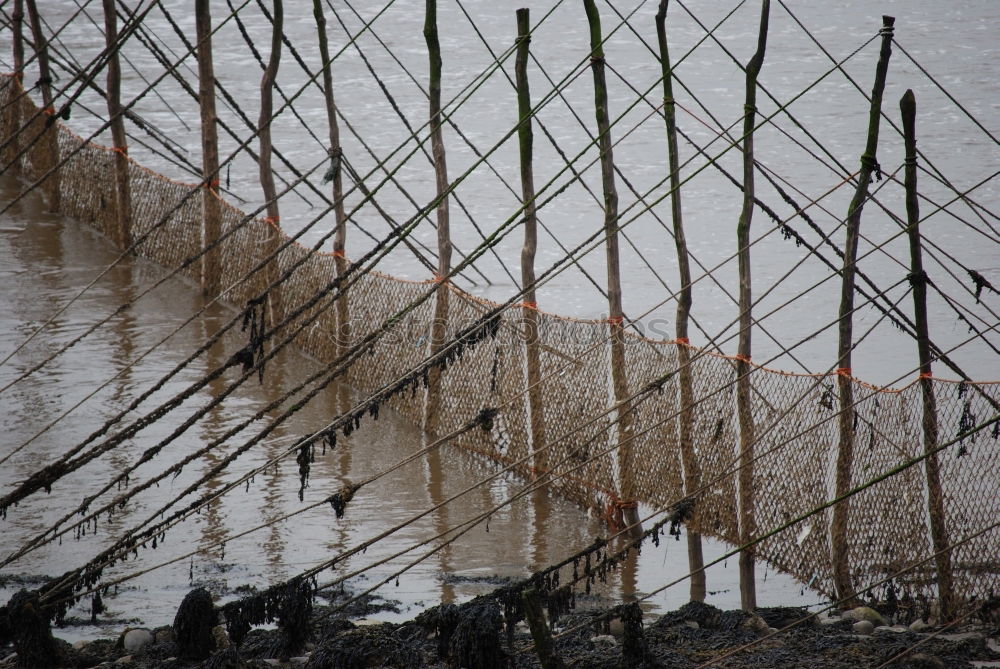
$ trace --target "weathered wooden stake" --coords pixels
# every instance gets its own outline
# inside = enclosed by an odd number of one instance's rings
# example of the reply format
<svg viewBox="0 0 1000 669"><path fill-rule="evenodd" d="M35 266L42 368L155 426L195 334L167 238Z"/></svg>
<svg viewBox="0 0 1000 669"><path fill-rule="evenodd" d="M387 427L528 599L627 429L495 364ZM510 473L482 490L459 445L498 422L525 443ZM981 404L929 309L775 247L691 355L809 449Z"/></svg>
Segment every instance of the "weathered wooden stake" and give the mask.
<svg viewBox="0 0 1000 669"><path fill-rule="evenodd" d="M926 286L927 278L922 265L921 239L919 229L919 208L917 190L917 158L915 132L916 105L913 91L908 89L899 101L904 131L905 155L905 171L904 176L909 244L911 257L911 272L910 277L914 302L914 320L916 329L923 405L922 425L926 458L924 463L928 490L928 508L931 539L934 550L941 620L950 620L955 608L952 564L947 529L945 525L944 496L941 486L939 461L934 450L938 445L939 431L932 373L926 300Z"/></svg>
<svg viewBox="0 0 1000 669"><path fill-rule="evenodd" d="M201 286L203 295L214 298L219 292L221 279L220 250L213 246L221 235L221 203L216 193L219 185L219 165L216 110L215 103L215 83L211 39L211 20L209 0L195 0L196 35L199 82L199 98L201 118L202 162L203 178L206 182L202 196L202 248L212 247L201 259Z"/></svg>
<svg viewBox="0 0 1000 669"><path fill-rule="evenodd" d="M11 16L12 44L13 76L8 85L14 86L12 99L23 94L24 46L23 29L23 21L24 17L23 0L14 0L13 10ZM12 164L20 152L21 104L17 102L10 105L7 115L9 113L11 135L4 156L4 163L9 164L11 169L19 170L19 164Z"/></svg>
<svg viewBox="0 0 1000 669"><path fill-rule="evenodd" d="M850 204L846 223L847 227L842 274L842 291L839 315L838 380L839 403L838 428L839 435L835 479L835 497L840 498L850 489L851 482L854 440L854 413L853 385L850 368L851 362L856 260L862 210L867 198L873 172L880 170L876 159L882 98L891 50L894 17L883 16L882 42L871 99L867 143L861 162L856 191ZM849 499L844 499L833 507L831 527L831 543L833 578L837 596L847 606L858 603L849 570L850 559L847 532L849 512Z"/></svg>
<svg viewBox="0 0 1000 669"><path fill-rule="evenodd" d="M259 157L259 174L266 205L267 216L265 220L268 224L265 233L264 253L270 255L276 252L281 242L279 209L271 159L272 153L271 131L273 99L273 91L280 64L282 45L283 15L283 0L273 0L272 33L270 57L261 80L261 100L258 124L260 146ZM281 285L271 287L268 297L268 306L271 324L276 324L283 319L283 302ZM276 256L268 264L264 272L266 285L272 285L279 277L279 264Z"/></svg>
<svg viewBox="0 0 1000 669"><path fill-rule="evenodd" d="M127 249L131 244L131 204L128 151L122 107L120 102L121 74L118 50L116 44L118 39L116 5L115 0L103 0L105 24L106 42L109 52L106 95L113 142L115 170L115 225L113 237L120 250Z"/></svg>
<svg viewBox="0 0 1000 669"><path fill-rule="evenodd" d="M36 0L25 0L37 58L40 77L38 83L43 99L43 113L47 116L43 142L48 154L42 164L40 171L43 174L52 170L42 186L51 212L58 212L60 207L60 172L54 169L59 161L58 129L55 123L55 111L51 84L52 80L50 71L48 55L48 42L42 31L40 16L37 9Z"/></svg>
<svg viewBox="0 0 1000 669"><path fill-rule="evenodd" d="M740 544L745 545L755 538L757 529L754 511L753 466L754 445L756 440L751 398L750 377L751 372L752 294L750 255L750 232L754 203L754 129L756 122L756 96L757 80L765 56L769 16L769 0L762 1L757 48L746 67L746 96L743 129L743 162L744 196L737 231L738 260L740 289L739 294L740 328L737 361L737 409L740 426L739 483L738 511ZM741 550L739 557L741 604L744 610L753 611L756 607L756 594L753 549Z"/></svg>
<svg viewBox="0 0 1000 669"><path fill-rule="evenodd" d="M565 666L559 657L554 652L551 634L544 616L538 591L532 587L522 591L522 606L534 643L536 652L542 669L561 669Z"/></svg>
<svg viewBox="0 0 1000 669"><path fill-rule="evenodd" d="M317 25L320 55L323 74L323 87L329 132L331 167L328 175L332 183L332 191L336 229L333 244L334 258L337 276L343 276L347 269L346 248L346 217L343 196L342 148L339 137L339 125L337 119L325 18L321 0L314 0L314 15ZM336 303L337 322L335 348L335 357L339 356L350 347L350 328L348 295L345 288L341 286L341 294Z"/></svg>
<svg viewBox="0 0 1000 669"><path fill-rule="evenodd" d="M23 0L14 0L13 9L11 16L12 25L11 27L13 35L12 40L12 57L15 77L18 81L23 83L24 56L23 21L24 17Z"/></svg>
<svg viewBox="0 0 1000 669"><path fill-rule="evenodd" d="M521 271L522 285L525 289L523 308L524 332L526 352L526 379L528 387L529 432L535 472L541 474L548 470L548 461L545 450L544 409L541 379L540 347L538 326L539 320L536 304L534 261L537 247L537 223L533 174L533 144L532 115L527 68L529 56L530 34L529 8L521 8L516 11L518 38L515 66L519 119L518 131L522 195L522 202L524 206L524 243L521 254Z"/></svg>
<svg viewBox="0 0 1000 669"><path fill-rule="evenodd" d="M679 421L680 443L685 495L693 495L700 485L700 467L693 447L694 429L694 393L688 335L688 324L692 301L690 266L682 216L675 106L672 88L672 71L670 63L665 23L669 0L660 0L656 21L664 96L664 112L669 156L672 218L681 289L676 312L675 335L677 341L681 410ZM706 596L706 584L701 536L688 525L686 534L689 562L691 601L704 601Z"/></svg>
<svg viewBox="0 0 1000 669"><path fill-rule="evenodd" d="M426 0L424 34L429 56L429 100L430 134L436 179L437 205L438 268L437 275L439 283L436 294L434 315L428 352L433 355L442 348L446 340L449 305L449 287L444 279L450 272L452 247L450 239L448 200L447 194L448 179L442 131L441 104L441 83L442 63L436 16L436 0ZM440 384L440 369L434 366L429 372L424 415L424 429L428 439L433 439L437 432Z"/></svg>
<svg viewBox="0 0 1000 669"><path fill-rule="evenodd" d="M636 499L637 493L634 476L632 419L627 380L625 372L625 350L618 239L618 202L614 172L614 163L609 120L607 90L600 15L593 0L583 0L590 30L591 68L593 73L605 214L604 224L608 283L609 321L611 340L611 376L616 407L615 418L617 426L620 506L624 524L631 527L631 534L638 537L642 532Z"/></svg>

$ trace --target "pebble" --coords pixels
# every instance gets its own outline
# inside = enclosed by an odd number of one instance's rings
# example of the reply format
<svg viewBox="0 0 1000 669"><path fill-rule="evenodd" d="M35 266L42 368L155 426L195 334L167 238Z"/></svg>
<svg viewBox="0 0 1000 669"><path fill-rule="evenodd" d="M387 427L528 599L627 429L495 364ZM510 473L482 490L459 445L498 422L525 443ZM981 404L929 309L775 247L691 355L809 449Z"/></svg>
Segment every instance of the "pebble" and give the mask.
<svg viewBox="0 0 1000 669"><path fill-rule="evenodd" d="M866 621L871 622L873 626L888 626L889 622L880 613L869 607L865 606L861 606L844 613L842 617L859 621Z"/></svg>
<svg viewBox="0 0 1000 669"><path fill-rule="evenodd" d="M752 615L745 620L742 624L743 628L759 633L763 633L768 629L768 625L764 619L757 615Z"/></svg>
<svg viewBox="0 0 1000 669"><path fill-rule="evenodd" d="M878 626L875 628L875 632L883 632L900 633L908 631L907 627L900 625L895 625L893 626Z"/></svg>
<svg viewBox="0 0 1000 669"><path fill-rule="evenodd" d="M695 629L699 629L700 627L699 623L696 621L691 620L687 620L683 623L690 628Z"/></svg>
<svg viewBox="0 0 1000 669"><path fill-rule="evenodd" d="M931 627L922 619L919 619L912 622L909 626L909 630L916 633L920 633L925 631Z"/></svg>
<svg viewBox="0 0 1000 669"><path fill-rule="evenodd" d="M126 655L119 658L115 661L115 664L127 664L132 662L132 655Z"/></svg>
<svg viewBox="0 0 1000 669"><path fill-rule="evenodd" d="M231 645L225 625L218 625L212 629L212 634L216 649L219 650L228 649Z"/></svg>
<svg viewBox="0 0 1000 669"><path fill-rule="evenodd" d="M616 647L618 644L617 639L611 635L601 635L590 638L590 642L595 646L602 649L610 649Z"/></svg>
<svg viewBox="0 0 1000 669"><path fill-rule="evenodd" d="M870 621L866 620L859 620L852 625L853 629L855 633L862 635L871 635L874 629L874 625Z"/></svg>
<svg viewBox="0 0 1000 669"><path fill-rule="evenodd" d="M125 650L133 653L154 642L153 634L149 630L143 629L132 629L125 633L123 639L123 646Z"/></svg>

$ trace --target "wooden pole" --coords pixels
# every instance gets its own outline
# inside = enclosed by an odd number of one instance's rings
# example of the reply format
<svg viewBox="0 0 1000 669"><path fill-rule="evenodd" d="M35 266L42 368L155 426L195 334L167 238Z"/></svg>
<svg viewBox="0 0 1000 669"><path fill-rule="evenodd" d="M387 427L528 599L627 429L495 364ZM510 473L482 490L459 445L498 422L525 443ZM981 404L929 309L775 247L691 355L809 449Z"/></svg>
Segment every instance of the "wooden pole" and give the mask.
<svg viewBox="0 0 1000 669"><path fill-rule="evenodd" d="M264 251L267 255L275 253L281 243L279 210L272 166L272 150L271 129L273 106L273 91L280 64L282 45L283 15L283 0L273 0L272 31L271 47L268 64L262 76L258 125L260 147L259 154L259 170L260 180L266 204L266 223ZM273 286L268 295L268 305L271 323L276 324L283 319L282 291L280 286ZM278 260L276 256L268 264L264 273L266 285L273 284L279 275Z"/></svg>
<svg viewBox="0 0 1000 669"><path fill-rule="evenodd" d="M118 38L117 23L117 14L115 8L115 0L103 0L106 41L109 53L106 95L113 142L115 170L115 225L113 237L120 250L127 249L131 244L131 205L128 151L122 107L120 102L121 80L121 71L118 50L116 46Z"/></svg>
<svg viewBox="0 0 1000 669"><path fill-rule="evenodd" d="M754 130L756 119L756 96L757 80L765 56L769 16L769 0L762 1L757 48L746 67L746 87L745 114L743 126L743 163L744 197L737 229L740 327L737 360L737 410L740 427L740 468L738 477L739 493L738 499L739 541L744 545L753 540L757 531L754 511L753 464L755 436L755 425L752 409L750 381L751 365L752 287L750 257L750 232L754 202ZM739 556L741 603L744 610L752 611L756 608L755 561L752 549L743 549Z"/></svg>
<svg viewBox="0 0 1000 669"><path fill-rule="evenodd" d="M563 669L564 665L559 657L555 654L551 634L546 623L538 591L534 588L522 590L522 606L534 643L536 653L538 657L540 666L544 669Z"/></svg>
<svg viewBox="0 0 1000 669"><path fill-rule="evenodd" d="M522 286L525 290L523 308L524 331L526 358L526 380L528 387L529 430L534 471L540 475L548 470L548 459L545 451L541 450L545 443L544 408L541 381L540 345L538 325L539 319L536 304L534 261L537 247L537 223L533 174L533 145L532 114L527 67L529 57L530 31L529 8L521 8L516 11L518 37L515 68L519 118L518 130L522 197L524 208L524 243L521 254L521 272Z"/></svg>
<svg viewBox="0 0 1000 669"><path fill-rule="evenodd" d="M693 495L700 486L701 474L694 448L694 396L688 333L689 316L692 304L692 290L689 257L683 225L675 105L672 87L672 71L670 63L665 23L669 0L660 0L656 21L664 96L664 106L670 170L671 207L681 289L677 307L675 329L678 356L681 410L678 420L685 495ZM706 583L701 535L688 525L686 534L689 564L691 601L704 602L706 595Z"/></svg>
<svg viewBox="0 0 1000 669"><path fill-rule="evenodd" d="M624 335L618 240L618 202L614 172L614 163L609 120L607 90L600 15L593 0L583 0L589 26L591 54L591 66L594 82L596 119L598 131L605 215L604 220L611 348L611 377L616 408L615 417L617 428L619 472L620 476L618 505L621 509L623 523L631 528L631 534L638 537L642 532L636 500L637 494L634 477L632 425L627 378L625 372Z"/></svg>
<svg viewBox="0 0 1000 669"><path fill-rule="evenodd" d="M37 58L40 77L38 83L43 98L43 113L47 116L45 134L43 145L47 154L40 170L42 174L53 170L44 183L43 190L48 200L49 210L53 212L60 211L60 174L55 168L59 161L58 129L55 123L55 112L51 83L52 82L48 56L48 43L42 31L40 17L35 0L25 0Z"/></svg>
<svg viewBox="0 0 1000 669"><path fill-rule="evenodd" d="M206 182L202 198L202 246L206 248L216 243L221 235L221 203L217 195L219 183L219 164L216 109L215 104L215 82L211 38L210 0L195 0L196 35L199 82L199 99L201 118L202 162L203 178ZM220 253L218 247L214 247L203 256L201 266L201 284L203 296L214 297L219 293L221 278Z"/></svg>
<svg viewBox="0 0 1000 669"><path fill-rule="evenodd" d="M329 152L332 163L330 172L336 229L333 244L333 251L337 276L343 276L347 270L346 247L346 217L343 199L343 174L341 162L342 153L333 87L331 64L322 0L314 0L314 15L317 27L323 77L323 87L329 132ZM337 324L335 357L339 356L350 347L350 332L349 305L346 289L341 287L341 295L336 302Z"/></svg>
<svg viewBox="0 0 1000 669"><path fill-rule="evenodd" d="M850 204L846 223L847 227L842 274L842 290L839 316L838 385L840 412L838 416L838 448L835 478L835 497L841 498L851 486L854 434L853 388L850 369L851 361L856 259L862 210L867 198L872 175L878 168L876 158L882 97L890 58L894 18L883 15L882 42L871 99L868 134L865 152L862 156L856 191ZM846 601L846 605L856 604L857 600L849 569L850 558L847 534L849 511L849 499L845 499L834 505L831 526L831 546L833 579L837 597Z"/></svg>
<svg viewBox="0 0 1000 669"><path fill-rule="evenodd" d="M436 0L426 0L424 34L429 56L429 100L430 134L436 179L437 207L436 211L438 246L438 264L437 277L439 281L436 296L429 348L430 355L438 352L446 341L449 304L449 288L444 278L450 272L452 247L450 239L448 200L447 194L448 179L442 131L441 104L441 84L442 62L436 15ZM437 432L439 404L440 369L435 367L429 371L424 417L424 429L428 439L433 439Z"/></svg>
<svg viewBox="0 0 1000 669"><path fill-rule="evenodd" d="M936 402L933 385L926 300L926 288L927 278L922 265L921 239L919 229L919 209L917 189L917 158L915 132L916 105L914 93L909 88L899 101L904 130L905 158L904 182L906 193L907 228L911 259L910 281L913 289L914 313L920 369L920 380L923 402L922 424L925 454L925 472L928 489L928 505L930 532L934 550L941 620L950 620L955 608L950 542L945 524L944 497L940 480L940 467L936 452L939 432Z"/></svg>
<svg viewBox="0 0 1000 669"><path fill-rule="evenodd" d="M23 26L24 13L23 0L14 0L13 10L11 15L13 76L9 85L13 86L11 98L12 100L21 95L23 91L24 49ZM8 107L8 111L12 136L8 140L8 145L3 162L10 164L11 169L19 170L19 164L11 164L20 153L20 143L19 139L21 124L21 105L19 101Z"/></svg>
<svg viewBox="0 0 1000 669"><path fill-rule="evenodd" d="M12 13L11 17L13 38L12 39L12 56L15 78L23 84L24 54L23 25L24 14L23 0L14 0Z"/></svg>

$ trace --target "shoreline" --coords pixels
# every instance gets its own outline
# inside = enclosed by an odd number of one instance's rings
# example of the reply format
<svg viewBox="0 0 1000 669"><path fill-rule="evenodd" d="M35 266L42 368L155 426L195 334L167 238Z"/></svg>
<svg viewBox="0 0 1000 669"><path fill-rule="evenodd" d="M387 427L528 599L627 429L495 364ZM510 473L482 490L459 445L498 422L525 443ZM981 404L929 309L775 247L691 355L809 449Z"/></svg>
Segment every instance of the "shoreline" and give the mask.
<svg viewBox="0 0 1000 669"><path fill-rule="evenodd" d="M45 640L30 643L26 652L37 654L24 660L15 652L14 639L25 630L19 623L33 612L31 605L13 611L17 597L31 598L24 590L0 610L0 668L28 666L111 667L118 669L262 669L270 667L317 669L385 667L451 669L462 667L494 669L543 667L526 616L527 609L505 587L462 604L439 604L402 623L376 621L369 616L398 610L394 601L368 596L354 601L350 589L315 594L304 588L279 600L267 614L277 624L264 627L243 625L228 606L217 607L206 590L197 587L184 598L172 625L149 629L124 626L117 638L69 643L58 638L51 641L58 665L37 655ZM814 616L802 607L759 608L752 614L693 602L661 615L643 612L637 603L615 604L603 597L559 589L539 597L547 613L551 650L549 666L601 668L628 667L692 669L712 660L724 668L764 668L855 669L869 667L969 669L1000 666L1000 599L988 600L954 626L933 627L924 620L928 613L885 604Z"/></svg>

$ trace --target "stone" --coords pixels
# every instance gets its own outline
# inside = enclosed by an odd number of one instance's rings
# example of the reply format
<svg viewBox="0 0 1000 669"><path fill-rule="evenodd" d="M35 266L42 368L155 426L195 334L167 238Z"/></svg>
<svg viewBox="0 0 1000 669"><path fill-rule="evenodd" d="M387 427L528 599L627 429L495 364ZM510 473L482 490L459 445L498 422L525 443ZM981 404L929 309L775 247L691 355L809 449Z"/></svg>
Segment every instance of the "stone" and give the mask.
<svg viewBox="0 0 1000 669"><path fill-rule="evenodd" d="M853 624L852 628L856 634L868 636L873 633L874 626L869 620L859 620Z"/></svg>
<svg viewBox="0 0 1000 669"><path fill-rule="evenodd" d="M870 607L865 606L861 606L844 613L842 617L860 621L867 621L872 623L873 627L880 626L889 626L889 621L885 619L882 615Z"/></svg>
<svg viewBox="0 0 1000 669"><path fill-rule="evenodd" d="M912 622L909 626L909 630L913 632L918 633L924 632L931 628L923 619L919 619Z"/></svg>
<svg viewBox="0 0 1000 669"><path fill-rule="evenodd" d="M166 626L159 627L153 630L155 644L166 643L175 641L175 636L172 628L168 625Z"/></svg>
<svg viewBox="0 0 1000 669"><path fill-rule="evenodd" d="M938 657L922 653L915 653L910 656L908 664L915 667L919 667L923 669L948 669L948 665Z"/></svg>
<svg viewBox="0 0 1000 669"><path fill-rule="evenodd" d="M874 632L879 633L901 633L909 630L904 626L876 626Z"/></svg>
<svg viewBox="0 0 1000 669"><path fill-rule="evenodd" d="M133 658L132 655L125 655L115 660L114 664L122 664L122 665L131 663Z"/></svg>
<svg viewBox="0 0 1000 669"><path fill-rule="evenodd" d="M217 625L212 630L212 635L215 645L216 650L223 650L229 648L231 645L225 625Z"/></svg>
<svg viewBox="0 0 1000 669"><path fill-rule="evenodd" d="M699 623L697 621L689 620L685 620L684 623L687 627L694 629L699 629L700 627Z"/></svg>
<svg viewBox="0 0 1000 669"><path fill-rule="evenodd" d="M740 625L745 629L761 634L766 632L769 626L763 618L758 615L751 615Z"/></svg>
<svg viewBox="0 0 1000 669"><path fill-rule="evenodd" d="M130 653L134 653L151 644L154 640L153 633L146 629L138 628L127 631L123 636L122 643L125 650Z"/></svg>
<svg viewBox="0 0 1000 669"><path fill-rule="evenodd" d="M78 651L82 650L87 647L90 643L90 641L84 640L78 640L72 644L73 648Z"/></svg>
<svg viewBox="0 0 1000 669"><path fill-rule="evenodd" d="M600 649L610 649L615 648L618 644L617 639L608 633L607 635L601 635L590 638L590 642L596 647Z"/></svg>

